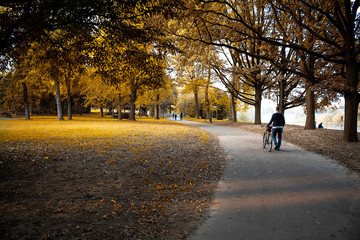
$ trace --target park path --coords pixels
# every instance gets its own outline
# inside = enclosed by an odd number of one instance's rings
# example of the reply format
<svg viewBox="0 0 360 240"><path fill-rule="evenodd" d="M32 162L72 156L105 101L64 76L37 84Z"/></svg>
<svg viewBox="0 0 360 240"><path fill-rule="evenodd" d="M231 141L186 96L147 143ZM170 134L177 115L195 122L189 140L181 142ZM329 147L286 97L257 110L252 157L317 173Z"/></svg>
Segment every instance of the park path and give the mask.
<svg viewBox="0 0 360 240"><path fill-rule="evenodd" d="M261 145L262 139L261 135L230 127L217 126L206 123L199 123L187 121L181 123L200 127L216 135L225 152L231 159L227 165L222 179L219 183L211 208L210 218L187 240L265 240L280 240L303 239L326 240L333 239L360 240L360 180L358 175L341 166L332 160L304 150L286 142L282 143L282 150L269 152L263 149Z"/></svg>

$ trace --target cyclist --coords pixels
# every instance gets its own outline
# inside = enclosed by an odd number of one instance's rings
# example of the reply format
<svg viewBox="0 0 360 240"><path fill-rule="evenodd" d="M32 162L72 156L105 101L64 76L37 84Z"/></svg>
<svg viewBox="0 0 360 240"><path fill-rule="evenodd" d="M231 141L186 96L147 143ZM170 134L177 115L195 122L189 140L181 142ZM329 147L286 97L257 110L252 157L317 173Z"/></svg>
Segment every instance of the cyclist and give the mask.
<svg viewBox="0 0 360 240"><path fill-rule="evenodd" d="M280 150L283 129L285 125L285 120L284 115L280 112L280 108L278 105L276 108L276 113L273 114L271 119L268 125L266 126L268 127L272 124L273 124L272 131L272 138L275 145L275 150ZM278 142L276 139L276 135L278 135Z"/></svg>

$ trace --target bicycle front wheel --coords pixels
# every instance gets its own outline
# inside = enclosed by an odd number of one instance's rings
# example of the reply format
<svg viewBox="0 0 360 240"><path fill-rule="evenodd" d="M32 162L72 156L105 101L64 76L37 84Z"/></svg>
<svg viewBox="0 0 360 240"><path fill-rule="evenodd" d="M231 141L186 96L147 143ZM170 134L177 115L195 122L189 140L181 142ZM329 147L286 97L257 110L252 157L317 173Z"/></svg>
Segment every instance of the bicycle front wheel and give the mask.
<svg viewBox="0 0 360 240"><path fill-rule="evenodd" d="M267 148L269 151L270 152L271 152L273 143L273 140L270 133L268 136L268 143Z"/></svg>

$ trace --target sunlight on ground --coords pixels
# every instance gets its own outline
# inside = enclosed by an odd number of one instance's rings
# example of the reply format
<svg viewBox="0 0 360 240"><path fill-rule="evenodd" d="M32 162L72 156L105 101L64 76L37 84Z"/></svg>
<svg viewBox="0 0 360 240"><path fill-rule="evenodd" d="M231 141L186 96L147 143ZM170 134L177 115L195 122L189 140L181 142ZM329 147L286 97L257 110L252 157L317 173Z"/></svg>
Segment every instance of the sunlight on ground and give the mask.
<svg viewBox="0 0 360 240"><path fill-rule="evenodd" d="M290 177L267 179L242 180L232 183L231 191L227 195L227 190L223 191L223 196L218 199L223 202L221 208L221 212L231 212L235 211L266 208L280 208L296 206L304 206L314 204L322 204L351 199L355 199L360 200L360 194L356 193L357 189L350 188L344 189L339 187L335 183L343 182L348 180L346 176L342 176L334 176L329 180L324 182L323 177ZM220 180L219 188L223 187L225 183ZM213 210L218 209L220 205L214 205ZM234 192L240 193L237 196L231 193Z"/></svg>
<svg viewBox="0 0 360 240"><path fill-rule="evenodd" d="M167 151L167 145L172 141L186 141L190 142L195 141L204 144L209 144L209 135L202 130L167 120L156 120L148 118L138 118L137 121L117 120L109 117L103 118L93 115L76 117L71 121L57 121L55 117L32 117L32 120L4 120L0 121L0 147L11 147L17 150L30 148L31 152L37 155L33 161L41 160L43 157L56 158L59 150L67 152L79 151L83 152L88 151L98 154L107 155L111 152L118 151L129 151L135 154L145 154L160 150Z"/></svg>
<svg viewBox="0 0 360 240"><path fill-rule="evenodd" d="M129 136L140 135L146 137L152 136L157 137L169 135L173 136L177 135L184 138L193 137L195 133L200 133L199 131L177 123L163 119L159 120L156 120L148 118L138 118L136 122L124 120L120 121L116 119L108 118L102 118L92 115L87 116L75 117L73 121L57 121L55 117L34 117L30 120L25 120L21 119L17 120L4 120L0 121L0 142L27 140L61 139L63 138L67 138L71 140L82 140L79 138L108 137L121 137L126 138Z"/></svg>

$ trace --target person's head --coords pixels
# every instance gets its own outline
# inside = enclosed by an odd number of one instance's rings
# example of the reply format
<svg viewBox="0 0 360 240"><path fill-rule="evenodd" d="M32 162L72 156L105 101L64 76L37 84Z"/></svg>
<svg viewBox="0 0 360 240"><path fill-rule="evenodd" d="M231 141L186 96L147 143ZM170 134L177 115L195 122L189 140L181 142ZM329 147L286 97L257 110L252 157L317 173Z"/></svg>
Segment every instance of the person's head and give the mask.
<svg viewBox="0 0 360 240"><path fill-rule="evenodd" d="M276 106L276 112L280 112L280 106Z"/></svg>

